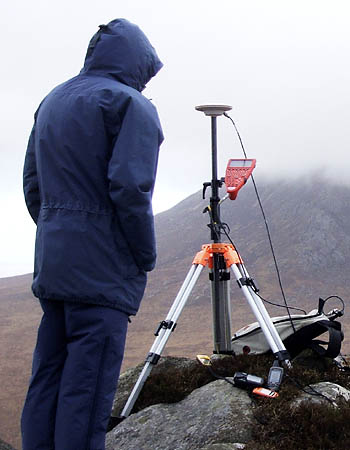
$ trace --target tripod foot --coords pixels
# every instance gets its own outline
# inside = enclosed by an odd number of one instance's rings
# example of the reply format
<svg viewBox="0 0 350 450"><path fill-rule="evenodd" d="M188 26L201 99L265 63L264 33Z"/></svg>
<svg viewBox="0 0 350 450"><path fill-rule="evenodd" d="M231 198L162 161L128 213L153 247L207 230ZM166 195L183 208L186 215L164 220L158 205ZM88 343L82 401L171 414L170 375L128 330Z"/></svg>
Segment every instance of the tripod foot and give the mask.
<svg viewBox="0 0 350 450"><path fill-rule="evenodd" d="M119 416L121 417L115 416L110 416L106 431L108 432L115 428L118 425L124 420L125 420L126 417Z"/></svg>
<svg viewBox="0 0 350 450"><path fill-rule="evenodd" d="M281 362L285 367L290 368L292 367L290 360L290 356L287 350L281 350L281 351L274 353L274 355L277 361Z"/></svg>

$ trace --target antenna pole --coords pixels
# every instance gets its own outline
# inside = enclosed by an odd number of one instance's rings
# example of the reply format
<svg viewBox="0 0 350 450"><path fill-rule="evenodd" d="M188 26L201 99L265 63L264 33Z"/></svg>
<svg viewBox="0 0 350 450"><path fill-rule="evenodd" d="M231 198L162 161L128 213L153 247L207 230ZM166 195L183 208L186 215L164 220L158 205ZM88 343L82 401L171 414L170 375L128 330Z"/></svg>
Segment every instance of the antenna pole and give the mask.
<svg viewBox="0 0 350 450"><path fill-rule="evenodd" d="M230 280L230 272L227 268L223 254L217 253L213 253L213 266L211 269L209 277L211 285L211 295L212 303L213 323L214 353L223 354L232 354L231 333L231 310L229 280ZM211 118L211 135L212 157L212 172L210 206L210 220L211 238L214 243L221 243L220 222L219 189L222 183L218 178L217 173L217 117L232 108L226 105L204 105L202 106L197 106L196 110L203 112Z"/></svg>
<svg viewBox="0 0 350 450"><path fill-rule="evenodd" d="M220 223L220 219L219 200L220 202L219 193L220 182L217 178L217 116L211 116L211 132L212 154L212 170L211 193L210 203L211 211L211 238L215 244L221 242L220 233L216 232L215 227L216 224Z"/></svg>

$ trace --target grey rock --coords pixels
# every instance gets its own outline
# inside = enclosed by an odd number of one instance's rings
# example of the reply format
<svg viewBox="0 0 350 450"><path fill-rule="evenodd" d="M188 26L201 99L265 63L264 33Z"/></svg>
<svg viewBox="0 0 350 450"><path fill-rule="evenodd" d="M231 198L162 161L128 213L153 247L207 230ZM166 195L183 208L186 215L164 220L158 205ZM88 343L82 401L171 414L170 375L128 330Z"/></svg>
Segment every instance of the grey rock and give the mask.
<svg viewBox="0 0 350 450"><path fill-rule="evenodd" d="M337 406L337 402L341 399L348 401L350 400L350 391L341 386L334 383L328 382L323 382L315 384L309 386L304 389L309 393L304 392L294 399L291 405L294 408L299 407L302 403L306 402L316 404L330 405ZM315 392L317 392L322 395L315 395Z"/></svg>
<svg viewBox="0 0 350 450"><path fill-rule="evenodd" d="M222 354L212 354L210 357L212 363L217 361L220 362L227 360L232 360L232 355Z"/></svg>
<svg viewBox="0 0 350 450"><path fill-rule="evenodd" d="M214 444L221 444L221 449L234 448L231 443L237 442L244 443L248 442L251 438L253 423L252 401L245 391L236 388L222 380L218 380L193 391L189 396L180 402L173 404L154 405L130 416L126 419L107 435L106 442L106 450L115 450L119 449L128 450L190 450L199 449ZM226 447L222 447L225 443Z"/></svg>

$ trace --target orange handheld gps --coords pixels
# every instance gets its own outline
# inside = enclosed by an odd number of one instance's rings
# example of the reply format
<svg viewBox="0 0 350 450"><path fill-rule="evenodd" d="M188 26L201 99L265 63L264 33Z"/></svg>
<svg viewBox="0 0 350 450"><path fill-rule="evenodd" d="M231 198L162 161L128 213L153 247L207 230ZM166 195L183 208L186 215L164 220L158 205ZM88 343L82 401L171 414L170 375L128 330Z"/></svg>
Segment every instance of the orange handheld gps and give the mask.
<svg viewBox="0 0 350 450"><path fill-rule="evenodd" d="M225 181L226 189L230 199L235 200L237 196L238 192L248 179L256 165L256 159L230 159L226 168Z"/></svg>

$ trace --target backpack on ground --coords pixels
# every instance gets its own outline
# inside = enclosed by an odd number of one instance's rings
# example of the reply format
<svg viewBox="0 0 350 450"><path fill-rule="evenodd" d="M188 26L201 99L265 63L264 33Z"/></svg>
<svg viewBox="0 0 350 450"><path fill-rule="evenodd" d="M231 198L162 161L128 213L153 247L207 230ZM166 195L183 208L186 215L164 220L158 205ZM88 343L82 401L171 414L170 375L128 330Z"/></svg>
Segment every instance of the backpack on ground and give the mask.
<svg viewBox="0 0 350 450"><path fill-rule="evenodd" d="M325 303L330 297L325 300L319 298L319 307L308 314L296 314L289 316L282 316L272 318L274 325L291 357L293 358L306 348L311 348L316 351L319 355L332 358L336 358L340 354L341 344L344 337L341 327L341 323L335 320L338 317L343 315L344 305L342 310L334 309L327 314L323 311ZM258 323L258 321L242 328L235 333L232 338L232 349L237 354L262 354L270 351L269 345ZM325 333L328 333L328 341L315 339ZM294 329L291 323L291 319L293 321Z"/></svg>

